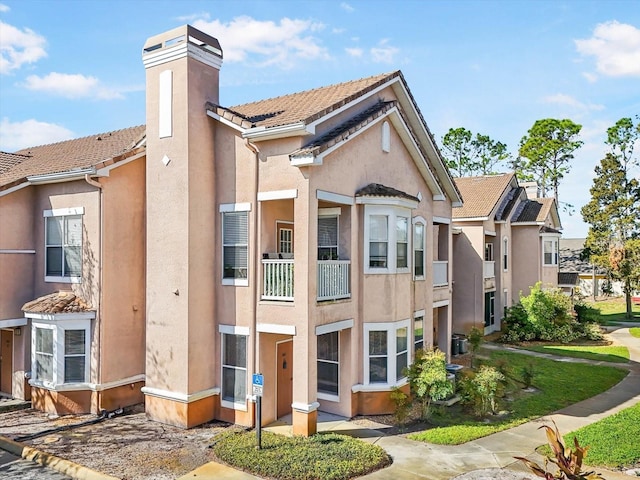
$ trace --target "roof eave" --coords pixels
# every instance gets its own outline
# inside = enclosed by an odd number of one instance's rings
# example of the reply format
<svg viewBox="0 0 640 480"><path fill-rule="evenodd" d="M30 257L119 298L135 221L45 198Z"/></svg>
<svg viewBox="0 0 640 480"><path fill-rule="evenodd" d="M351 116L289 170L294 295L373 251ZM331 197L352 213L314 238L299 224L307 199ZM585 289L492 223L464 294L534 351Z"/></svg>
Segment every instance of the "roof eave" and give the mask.
<svg viewBox="0 0 640 480"><path fill-rule="evenodd" d="M307 125L303 122L299 122L297 123L273 127L264 127L264 126L247 129L242 133L242 137L245 138L256 141L272 140L297 136L304 136L316 133L315 132L315 128Z"/></svg>
<svg viewBox="0 0 640 480"><path fill-rule="evenodd" d="M84 179L85 175L92 175L96 174L96 170L94 166L90 167L48 174L27 176L26 178L29 183L34 185L56 183L71 181L75 180Z"/></svg>

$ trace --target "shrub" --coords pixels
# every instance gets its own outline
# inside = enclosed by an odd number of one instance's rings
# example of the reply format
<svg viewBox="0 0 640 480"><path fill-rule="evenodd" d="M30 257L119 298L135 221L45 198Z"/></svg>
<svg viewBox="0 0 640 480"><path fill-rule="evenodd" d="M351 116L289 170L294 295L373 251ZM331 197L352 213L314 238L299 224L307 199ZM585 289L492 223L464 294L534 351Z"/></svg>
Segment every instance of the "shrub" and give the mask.
<svg viewBox="0 0 640 480"><path fill-rule="evenodd" d="M404 425L409 415L410 411L411 404L410 397L399 388L394 386L390 394L390 398L393 402L395 406L394 411L394 420L397 425Z"/></svg>
<svg viewBox="0 0 640 480"><path fill-rule="evenodd" d="M594 307L583 302L579 300L574 305L574 310L576 314L576 319L581 323L598 323L600 320L600 316L601 312L600 309Z"/></svg>
<svg viewBox="0 0 640 480"><path fill-rule="evenodd" d="M478 416L483 416L489 413L495 414L497 410L497 399L502 384L507 378L494 367L483 365L476 374L466 374L460 383L462 401L466 404L471 406L474 414Z"/></svg>
<svg viewBox="0 0 640 480"><path fill-rule="evenodd" d="M529 388L532 386L535 375L535 369L534 362L531 361L522 367L521 373L522 379L522 383L524 384L524 388Z"/></svg>
<svg viewBox="0 0 640 480"><path fill-rule="evenodd" d="M484 334L482 330L474 326L471 329L468 335L468 340L471 347L471 367L473 368L475 356L480 347L481 343L482 343Z"/></svg>
<svg viewBox="0 0 640 480"><path fill-rule="evenodd" d="M410 385L411 391L415 398L421 402L421 418L424 420L430 417L431 409L431 401L443 400L453 393L453 385L447 380L446 362L446 358L444 353L436 349L432 350L419 350L416 354L415 362L407 369L407 375Z"/></svg>

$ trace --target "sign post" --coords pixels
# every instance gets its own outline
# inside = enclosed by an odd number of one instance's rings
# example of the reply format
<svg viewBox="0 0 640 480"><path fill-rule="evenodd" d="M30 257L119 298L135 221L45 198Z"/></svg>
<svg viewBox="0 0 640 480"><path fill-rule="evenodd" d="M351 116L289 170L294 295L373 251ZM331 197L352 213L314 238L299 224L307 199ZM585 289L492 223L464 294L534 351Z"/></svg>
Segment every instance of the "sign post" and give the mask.
<svg viewBox="0 0 640 480"><path fill-rule="evenodd" d="M256 395L256 422L257 444L257 448L261 450L261 400L263 393L264 382L264 378L262 374L258 373L252 375L252 392L255 397Z"/></svg>

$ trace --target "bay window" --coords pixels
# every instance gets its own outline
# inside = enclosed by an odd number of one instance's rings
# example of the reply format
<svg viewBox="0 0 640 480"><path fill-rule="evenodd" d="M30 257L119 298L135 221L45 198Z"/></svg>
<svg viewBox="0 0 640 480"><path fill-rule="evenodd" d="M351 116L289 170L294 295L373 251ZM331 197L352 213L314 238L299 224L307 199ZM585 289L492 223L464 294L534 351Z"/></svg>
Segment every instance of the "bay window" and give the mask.
<svg viewBox="0 0 640 480"><path fill-rule="evenodd" d="M557 237L552 239L545 239L543 242L543 265L548 266L554 266L558 265L558 241Z"/></svg>
<svg viewBox="0 0 640 480"><path fill-rule="evenodd" d="M388 323L368 323L364 325L364 350L366 354L364 367L365 373L365 385L381 384L387 386L397 385L405 380L405 370L408 366L409 356L408 338L410 325L409 319L400 322Z"/></svg>
<svg viewBox="0 0 640 480"><path fill-rule="evenodd" d="M373 274L378 273L386 274L399 273L410 273L412 238L409 230L410 220L410 209L408 208L375 205L366 205L364 229L365 241L364 263L365 273ZM424 250L418 250L417 255L423 255ZM421 233L424 237L424 228ZM422 265L422 272L424 275L424 269Z"/></svg>
<svg viewBox="0 0 640 480"><path fill-rule="evenodd" d="M396 268L408 268L408 246L409 242L408 237L408 226L409 222L407 217L396 217Z"/></svg>
<svg viewBox="0 0 640 480"><path fill-rule="evenodd" d="M371 215L369 218L369 268L387 268L388 262L388 216L382 215Z"/></svg>

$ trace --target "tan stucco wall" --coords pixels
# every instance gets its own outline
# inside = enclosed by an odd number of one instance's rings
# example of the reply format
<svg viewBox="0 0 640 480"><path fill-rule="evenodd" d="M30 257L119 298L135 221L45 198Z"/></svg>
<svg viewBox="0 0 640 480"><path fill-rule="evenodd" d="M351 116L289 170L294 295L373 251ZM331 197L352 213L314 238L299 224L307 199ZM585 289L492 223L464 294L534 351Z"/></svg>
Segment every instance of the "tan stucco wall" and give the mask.
<svg viewBox="0 0 640 480"><path fill-rule="evenodd" d="M512 260L513 272L512 288L513 292L512 296L519 299L521 294L528 295L531 287L538 281L541 280L542 273L541 240L538 232L540 226L518 226L512 228L513 250Z"/></svg>
<svg viewBox="0 0 640 480"><path fill-rule="evenodd" d="M485 227L482 221L455 226L462 228L462 233L453 236L453 302L452 306L453 312L453 329L455 333L468 333L472 327L483 328L484 322L484 282L483 277L484 259Z"/></svg>

